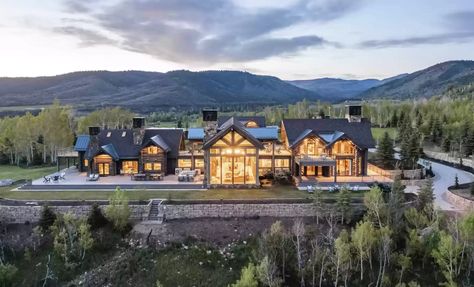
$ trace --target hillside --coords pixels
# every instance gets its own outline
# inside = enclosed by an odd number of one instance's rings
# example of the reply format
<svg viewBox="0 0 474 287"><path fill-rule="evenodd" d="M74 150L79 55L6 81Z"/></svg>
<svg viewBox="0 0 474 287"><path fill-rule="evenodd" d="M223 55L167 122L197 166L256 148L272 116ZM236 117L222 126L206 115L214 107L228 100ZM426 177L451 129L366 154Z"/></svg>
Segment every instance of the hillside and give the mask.
<svg viewBox="0 0 474 287"><path fill-rule="evenodd" d="M425 69L409 74L404 77L397 79L376 87L374 87L361 94L361 98L381 98L400 99L423 98L429 98L433 96L442 94L450 88L457 86L462 86L474 82L474 61L449 61L432 66Z"/></svg>
<svg viewBox="0 0 474 287"><path fill-rule="evenodd" d="M80 109L89 109L94 107L115 105L127 107L137 111L147 111L174 106L190 107L201 106L216 106L232 104L279 104L292 103L304 99L313 100L322 99L318 94L291 85L275 77L254 75L246 72L228 71L206 71L202 72L174 71L165 73L132 71L117 72L99 71L73 73L49 77L27 78L0 78L0 99L3 107L8 106L28 106L49 104L58 98L62 103L72 105Z"/></svg>
<svg viewBox="0 0 474 287"><path fill-rule="evenodd" d="M382 80L374 79L352 80L348 80L336 78L323 78L307 80L301 80L287 81L290 83L298 87L315 92L324 97L329 97L335 100L344 100L358 97L362 93L374 87L376 87L393 80L404 76L407 74L404 74Z"/></svg>

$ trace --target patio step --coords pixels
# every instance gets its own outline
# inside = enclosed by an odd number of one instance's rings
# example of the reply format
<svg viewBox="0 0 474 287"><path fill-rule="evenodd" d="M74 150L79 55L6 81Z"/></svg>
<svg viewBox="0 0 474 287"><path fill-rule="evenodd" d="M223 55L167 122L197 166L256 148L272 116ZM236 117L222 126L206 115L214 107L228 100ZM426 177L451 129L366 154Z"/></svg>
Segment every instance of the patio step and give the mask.
<svg viewBox="0 0 474 287"><path fill-rule="evenodd" d="M162 223L164 220L164 214L160 213L160 207L159 207L162 202L162 200L152 200L149 212L148 219L150 221L154 221L160 223Z"/></svg>

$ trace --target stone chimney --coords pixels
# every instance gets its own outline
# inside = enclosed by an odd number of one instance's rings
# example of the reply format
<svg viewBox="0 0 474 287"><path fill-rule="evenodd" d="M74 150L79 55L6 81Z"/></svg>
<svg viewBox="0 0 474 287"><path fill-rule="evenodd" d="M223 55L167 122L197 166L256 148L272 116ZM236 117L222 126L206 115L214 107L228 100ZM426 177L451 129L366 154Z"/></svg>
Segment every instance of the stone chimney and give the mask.
<svg viewBox="0 0 474 287"><path fill-rule="evenodd" d="M217 117L218 113L217 109L203 109L202 111L203 115L204 135L204 142L206 142L211 138L217 133L218 124Z"/></svg>
<svg viewBox="0 0 474 287"><path fill-rule="evenodd" d="M346 103L345 108L346 106L346 117L349 122L361 122L362 116L362 105L359 103Z"/></svg>
<svg viewBox="0 0 474 287"><path fill-rule="evenodd" d="M140 145L142 144L145 133L145 118L141 117L134 117L133 120L133 136L134 144L136 145Z"/></svg>
<svg viewBox="0 0 474 287"><path fill-rule="evenodd" d="M100 127L96 126L91 126L87 129L89 129L89 134L90 138L89 145L90 148L97 147L98 147L99 143L99 139L98 136L100 132Z"/></svg>

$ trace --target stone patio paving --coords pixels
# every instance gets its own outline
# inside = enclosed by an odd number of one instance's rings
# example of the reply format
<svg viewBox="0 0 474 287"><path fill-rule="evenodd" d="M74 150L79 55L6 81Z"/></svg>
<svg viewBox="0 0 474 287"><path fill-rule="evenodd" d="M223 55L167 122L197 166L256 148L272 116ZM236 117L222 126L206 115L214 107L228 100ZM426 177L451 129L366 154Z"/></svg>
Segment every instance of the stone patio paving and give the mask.
<svg viewBox="0 0 474 287"><path fill-rule="evenodd" d="M127 175L121 175L101 177L96 181L88 181L86 172L80 173L75 167L71 167L60 172L49 175L50 176L58 175L62 172L66 172L65 180L59 180L55 182L44 182L43 177L32 181L32 186L49 186L86 185L94 186L103 185L128 186L149 186L154 185L158 186L163 185L172 185L176 184L183 185L203 185L203 180L202 175L195 177L195 180L191 182L184 182L178 181L178 176L174 175L170 175L164 176L163 180L157 181L136 181L131 179L131 176Z"/></svg>

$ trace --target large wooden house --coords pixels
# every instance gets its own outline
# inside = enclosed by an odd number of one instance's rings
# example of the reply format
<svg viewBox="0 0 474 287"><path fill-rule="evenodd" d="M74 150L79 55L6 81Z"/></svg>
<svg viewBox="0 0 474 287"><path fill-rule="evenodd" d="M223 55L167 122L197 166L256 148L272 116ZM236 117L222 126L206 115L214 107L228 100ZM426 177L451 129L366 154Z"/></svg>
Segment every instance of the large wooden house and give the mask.
<svg viewBox="0 0 474 287"><path fill-rule="evenodd" d="M369 121L361 117L361 106L347 106L347 118L337 119L328 118L318 119L284 119L279 126L266 126L264 117L218 117L217 110L208 109L203 111L203 128L191 128L186 131L179 129L167 129L145 128L144 118L134 118L132 129L101 130L91 126L89 135L78 138L76 146L81 162L79 168L90 173L97 173L103 176L136 173L148 173L175 174L175 168L198 170L204 175L204 184L208 187L251 187L260 185L259 177L271 173L287 172L300 179L317 178L333 178L336 183L338 177L357 177L367 175L368 149L375 146L371 131L371 125Z"/></svg>

